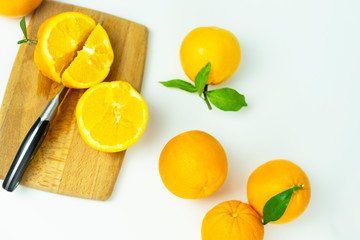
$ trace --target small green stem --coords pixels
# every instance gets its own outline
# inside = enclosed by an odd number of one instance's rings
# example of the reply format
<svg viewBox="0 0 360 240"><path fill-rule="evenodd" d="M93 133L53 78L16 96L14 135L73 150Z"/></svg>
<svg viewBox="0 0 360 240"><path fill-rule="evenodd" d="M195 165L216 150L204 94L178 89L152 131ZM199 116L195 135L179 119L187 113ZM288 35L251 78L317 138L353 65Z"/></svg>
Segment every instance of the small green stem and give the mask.
<svg viewBox="0 0 360 240"><path fill-rule="evenodd" d="M205 85L204 92L203 90L204 99L210 111L211 109L212 111L212 108L206 93L208 88L208 85Z"/></svg>
<svg viewBox="0 0 360 240"><path fill-rule="evenodd" d="M304 184L298 186L294 185L290 188L293 190L293 193L296 193L298 189L302 189L304 186Z"/></svg>
<svg viewBox="0 0 360 240"><path fill-rule="evenodd" d="M20 44L27 43L28 45L33 44L37 44L37 41L35 40L28 39L24 39L19 41L18 40L18 44Z"/></svg>
<svg viewBox="0 0 360 240"><path fill-rule="evenodd" d="M34 40L28 39L28 42L32 44L37 44L37 40Z"/></svg>

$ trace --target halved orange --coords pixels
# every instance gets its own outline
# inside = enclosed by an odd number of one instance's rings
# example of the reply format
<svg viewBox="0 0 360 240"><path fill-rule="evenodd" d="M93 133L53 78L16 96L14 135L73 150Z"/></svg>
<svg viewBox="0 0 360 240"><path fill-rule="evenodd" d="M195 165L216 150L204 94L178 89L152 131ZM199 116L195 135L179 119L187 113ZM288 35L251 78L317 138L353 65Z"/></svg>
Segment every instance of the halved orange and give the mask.
<svg viewBox="0 0 360 240"><path fill-rule="evenodd" d="M49 78L60 83L61 81L61 74L64 70L74 58L77 50L81 49L84 43L96 25L95 21L87 15L76 12L65 12L51 17L42 23L39 29L37 36L38 42L35 49L35 53L34 57L35 63L40 71Z"/></svg>
<svg viewBox="0 0 360 240"><path fill-rule="evenodd" d="M108 152L116 152L124 150L136 143L142 135L145 129L148 119L148 110L146 102L142 97L129 83L122 81L113 81L100 83L90 88L83 94L78 103L76 109L76 115L78 127L81 135L85 142L92 147L98 150Z"/></svg>
<svg viewBox="0 0 360 240"><path fill-rule="evenodd" d="M34 61L41 73L47 77L59 83L63 82L65 86L73 88L87 88L105 79L109 72L114 56L108 35L101 25L96 25L96 22L90 17L84 14L77 12L66 12L51 17L42 23L39 29L37 36L38 42L35 49Z"/></svg>

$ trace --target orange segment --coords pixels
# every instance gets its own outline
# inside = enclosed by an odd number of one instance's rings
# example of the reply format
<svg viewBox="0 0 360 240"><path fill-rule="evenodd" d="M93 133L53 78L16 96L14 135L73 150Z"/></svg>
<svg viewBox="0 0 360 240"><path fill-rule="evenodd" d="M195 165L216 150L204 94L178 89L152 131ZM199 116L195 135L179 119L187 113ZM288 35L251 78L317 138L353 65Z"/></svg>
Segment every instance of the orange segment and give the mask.
<svg viewBox="0 0 360 240"><path fill-rule="evenodd" d="M109 38L106 32L102 26L99 23L92 32L86 41L84 46L82 49L64 72L62 76L62 81L64 85L70 88L88 88L91 86L104 80L109 73L110 69L112 63L114 58L114 54L111 46Z"/></svg>
<svg viewBox="0 0 360 240"><path fill-rule="evenodd" d="M137 142L144 132L148 118L148 109L145 101L141 96L129 83L121 81L114 81L101 83L94 86L87 90L80 99L77 105L76 112L77 122L81 136L87 144L96 149L107 152L116 152L124 150Z"/></svg>
<svg viewBox="0 0 360 240"><path fill-rule="evenodd" d="M88 16L77 12L65 12L52 17L48 19L40 26L37 37L38 43L36 46L34 59L35 63L42 74L57 82L61 83L61 75L65 68L68 66L75 56L77 50L81 49L84 43L93 29L95 28L96 24L94 20Z"/></svg>

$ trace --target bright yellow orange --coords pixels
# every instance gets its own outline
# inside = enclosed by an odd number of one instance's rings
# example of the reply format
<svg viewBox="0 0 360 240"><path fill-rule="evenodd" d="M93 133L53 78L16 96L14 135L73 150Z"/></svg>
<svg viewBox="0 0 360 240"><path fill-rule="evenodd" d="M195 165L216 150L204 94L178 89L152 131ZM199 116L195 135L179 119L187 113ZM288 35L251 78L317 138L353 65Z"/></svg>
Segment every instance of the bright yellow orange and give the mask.
<svg viewBox="0 0 360 240"><path fill-rule="evenodd" d="M9 17L17 17L24 16L30 13L36 9L42 2L42 0L0 0L0 15L1 15Z"/></svg>
<svg viewBox="0 0 360 240"><path fill-rule="evenodd" d="M180 50L180 58L183 69L186 75L193 81L200 70L209 62L211 63L211 70L209 76L208 84L215 85L222 83L231 77L235 72L240 64L241 54L240 44L235 36L230 31L216 27L200 27L191 31L185 38L182 43Z"/></svg>
<svg viewBox="0 0 360 240"><path fill-rule="evenodd" d="M142 97L129 83L122 81L113 81L100 83L90 88L83 94L78 103L76 109L76 115L77 123L81 136L88 145L98 150L108 152L118 152L126 149L136 143L144 133L148 118L148 110L146 102Z"/></svg>
<svg viewBox="0 0 360 240"><path fill-rule="evenodd" d="M201 131L195 130L182 133L174 137L166 144L161 153L159 161L159 170L162 181L168 190L178 197L189 199L199 199L210 195L219 189L223 184L227 176L228 166L226 155L224 150L219 142L213 136Z"/></svg>
<svg viewBox="0 0 360 240"><path fill-rule="evenodd" d="M42 74L55 81L61 83L61 75L65 69L71 62L74 58L78 50L81 50L86 40L96 25L95 21L87 15L76 12L66 12L54 16L48 19L41 24L37 36L38 43L36 45L34 59L36 65Z"/></svg>
<svg viewBox="0 0 360 240"><path fill-rule="evenodd" d="M65 69L64 73L62 75L62 81L64 85L70 88L88 88L92 86L97 83L102 82L108 75L114 58L114 54L111 46L109 38L106 32L102 26L98 24L87 39L81 51L78 51L77 55L74 60L70 63L69 67Z"/></svg>
<svg viewBox="0 0 360 240"><path fill-rule="evenodd" d="M264 235L264 226L261 218L255 210L249 205L240 201L234 200L228 201L219 204L210 210L205 216L202 223L201 233L202 235L202 240L262 240Z"/></svg>
<svg viewBox="0 0 360 240"><path fill-rule="evenodd" d="M291 199L283 216L278 220L270 223L280 224L289 222L295 219L303 213L309 204L311 193L310 183L308 178L302 169L295 164L287 160L272 160L260 166L250 175L247 185L247 196L250 205L262 216L264 206L269 199L282 192L289 189L294 185L299 186L304 185L302 189L299 189L293 193Z"/></svg>

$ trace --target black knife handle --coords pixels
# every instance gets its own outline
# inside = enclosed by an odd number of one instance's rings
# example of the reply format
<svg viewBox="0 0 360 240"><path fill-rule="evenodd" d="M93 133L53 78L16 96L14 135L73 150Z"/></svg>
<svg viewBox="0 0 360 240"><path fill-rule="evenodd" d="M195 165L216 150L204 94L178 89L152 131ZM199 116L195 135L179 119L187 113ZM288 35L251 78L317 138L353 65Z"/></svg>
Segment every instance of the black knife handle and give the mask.
<svg viewBox="0 0 360 240"><path fill-rule="evenodd" d="M38 149L45 137L48 130L49 124L49 120L41 120L41 118L38 118L29 131L25 137L17 153L7 174L4 180L2 187L7 191L11 192L17 187L20 182L26 168L33 157L36 153Z"/></svg>

